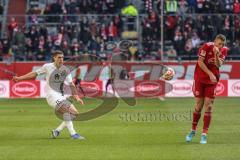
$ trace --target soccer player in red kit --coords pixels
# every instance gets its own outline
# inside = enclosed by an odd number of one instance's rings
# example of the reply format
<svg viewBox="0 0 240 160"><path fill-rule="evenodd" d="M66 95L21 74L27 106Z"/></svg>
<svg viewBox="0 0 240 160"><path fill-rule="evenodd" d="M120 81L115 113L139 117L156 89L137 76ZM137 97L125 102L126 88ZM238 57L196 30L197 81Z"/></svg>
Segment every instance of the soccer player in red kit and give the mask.
<svg viewBox="0 0 240 160"><path fill-rule="evenodd" d="M207 135L209 126L211 121L212 113L211 113L215 96L215 89L219 80L220 75L219 70L220 67L223 63L228 51L228 47L224 47L226 41L226 37L222 34L218 34L215 39L214 42L210 42L206 43L199 49L198 56L199 57L196 66L194 74L193 93L195 97L195 110L193 114L192 128L190 133L186 137L186 142L190 142L195 135L198 122L201 116L201 111L204 106L205 111L203 119L203 128L200 143L205 145L207 142Z"/></svg>

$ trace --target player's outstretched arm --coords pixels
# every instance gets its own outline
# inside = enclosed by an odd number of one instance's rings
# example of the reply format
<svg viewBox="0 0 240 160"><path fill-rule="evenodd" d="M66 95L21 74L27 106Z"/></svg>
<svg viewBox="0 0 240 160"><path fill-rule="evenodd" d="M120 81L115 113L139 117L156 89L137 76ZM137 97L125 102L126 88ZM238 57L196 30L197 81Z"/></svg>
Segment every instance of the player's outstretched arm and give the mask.
<svg viewBox="0 0 240 160"><path fill-rule="evenodd" d="M198 64L201 69L206 73L209 75L211 81L216 83L217 81L217 80L214 74L209 70L204 62L204 58L200 57L198 59Z"/></svg>
<svg viewBox="0 0 240 160"><path fill-rule="evenodd" d="M37 77L37 73L35 72L30 72L22 76L15 76L13 77L13 81L18 82L19 81L33 79Z"/></svg>
<svg viewBox="0 0 240 160"><path fill-rule="evenodd" d="M77 89L74 83L72 81L70 85L70 86L73 98L81 104L84 105L84 104L83 100L79 97Z"/></svg>

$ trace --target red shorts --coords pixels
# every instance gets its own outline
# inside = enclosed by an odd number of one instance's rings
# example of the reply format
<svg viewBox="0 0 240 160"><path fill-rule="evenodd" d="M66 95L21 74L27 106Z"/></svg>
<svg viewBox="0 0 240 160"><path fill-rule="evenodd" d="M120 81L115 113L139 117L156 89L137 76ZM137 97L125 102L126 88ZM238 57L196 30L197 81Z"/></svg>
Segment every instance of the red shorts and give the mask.
<svg viewBox="0 0 240 160"><path fill-rule="evenodd" d="M217 84L208 84L202 83L198 81L194 80L192 90L195 97L202 98L204 97L213 98L214 100L215 96L215 91Z"/></svg>

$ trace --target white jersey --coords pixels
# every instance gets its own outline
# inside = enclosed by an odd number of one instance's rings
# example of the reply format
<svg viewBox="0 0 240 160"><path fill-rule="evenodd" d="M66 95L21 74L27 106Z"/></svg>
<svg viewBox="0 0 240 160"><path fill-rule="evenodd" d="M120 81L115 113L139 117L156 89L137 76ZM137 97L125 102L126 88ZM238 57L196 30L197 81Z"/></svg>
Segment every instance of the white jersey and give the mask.
<svg viewBox="0 0 240 160"><path fill-rule="evenodd" d="M46 86L45 90L47 95L47 97L53 95L57 95L61 94L62 96L65 94L71 94L69 93L64 93L64 85L68 85L72 82L73 82L70 70L65 66L63 65L59 68L58 68L53 64L55 63L48 63L46 64L45 64L39 69L35 72L39 75L41 74L45 74L46 76Z"/></svg>

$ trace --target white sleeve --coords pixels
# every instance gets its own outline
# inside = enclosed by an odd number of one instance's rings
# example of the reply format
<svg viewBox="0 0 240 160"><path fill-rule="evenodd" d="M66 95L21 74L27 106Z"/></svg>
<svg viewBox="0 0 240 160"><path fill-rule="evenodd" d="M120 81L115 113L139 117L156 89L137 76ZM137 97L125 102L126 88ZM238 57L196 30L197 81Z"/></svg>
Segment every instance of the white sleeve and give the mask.
<svg viewBox="0 0 240 160"><path fill-rule="evenodd" d="M46 69L47 64L44 64L43 66L35 71L37 74L37 75L44 74L47 72L47 67Z"/></svg>

